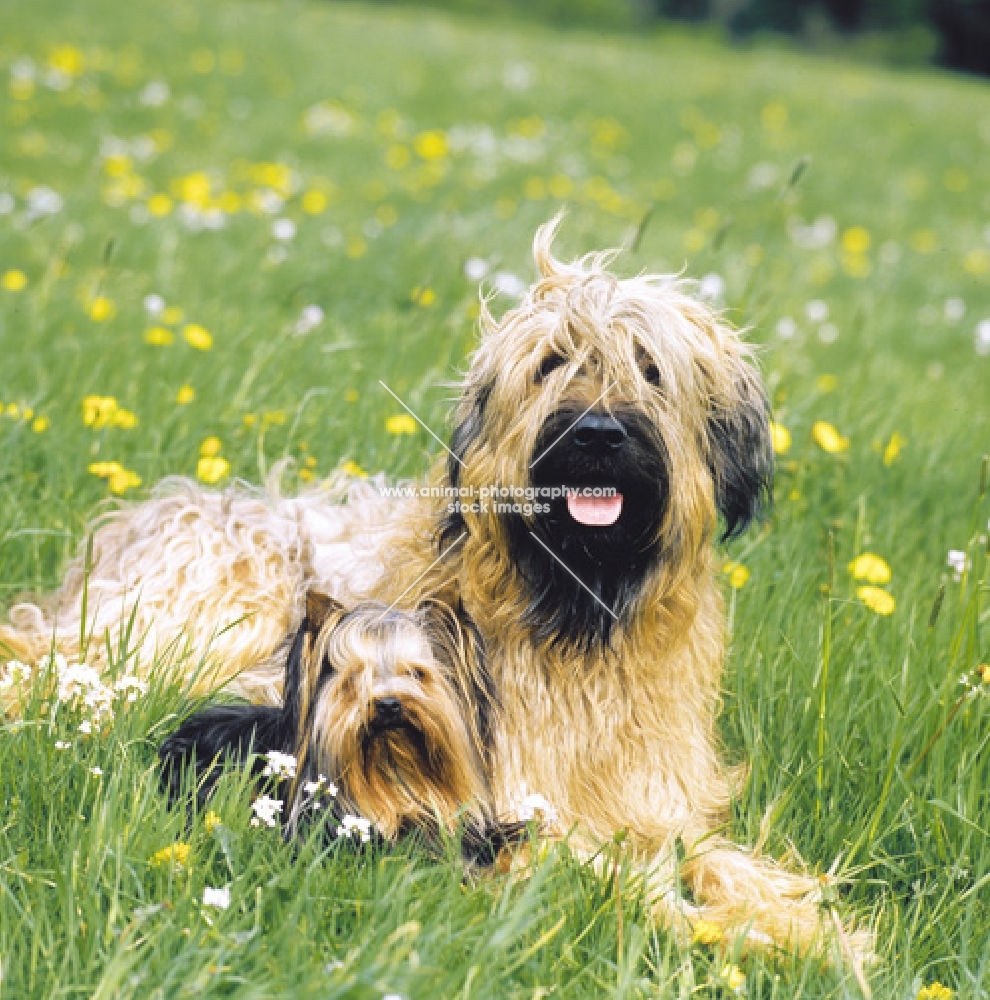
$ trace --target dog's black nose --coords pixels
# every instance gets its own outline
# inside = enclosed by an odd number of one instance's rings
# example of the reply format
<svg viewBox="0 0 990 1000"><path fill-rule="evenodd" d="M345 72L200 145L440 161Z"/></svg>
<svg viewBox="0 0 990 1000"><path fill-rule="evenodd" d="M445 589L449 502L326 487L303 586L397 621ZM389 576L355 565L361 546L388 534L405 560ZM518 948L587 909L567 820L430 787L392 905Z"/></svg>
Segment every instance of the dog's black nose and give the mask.
<svg viewBox="0 0 990 1000"><path fill-rule="evenodd" d="M623 424L607 413L589 412L582 416L573 427L571 437L575 446L589 451L604 452L620 448L627 440L628 434Z"/></svg>
<svg viewBox="0 0 990 1000"><path fill-rule="evenodd" d="M375 721L381 723L393 723L399 720L402 714L402 704L399 698L391 697L387 697L375 700Z"/></svg>

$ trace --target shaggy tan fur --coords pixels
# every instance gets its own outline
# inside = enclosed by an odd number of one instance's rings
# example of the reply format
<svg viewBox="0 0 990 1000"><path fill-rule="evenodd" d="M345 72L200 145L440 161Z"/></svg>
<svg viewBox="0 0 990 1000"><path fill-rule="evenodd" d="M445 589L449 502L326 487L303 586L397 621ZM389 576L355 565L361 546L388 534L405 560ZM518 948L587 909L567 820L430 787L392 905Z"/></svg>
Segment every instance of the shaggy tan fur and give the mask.
<svg viewBox="0 0 990 1000"><path fill-rule="evenodd" d="M719 757L716 725L725 642L722 601L715 576L712 538L718 521L709 429L711 419L763 396L747 348L735 331L673 278L649 275L620 280L609 271L612 255L598 254L567 265L550 256L555 223L538 231L534 247L540 278L519 306L497 322L483 310L483 336L466 377L456 422L477 421L460 460L460 485L528 486L533 449L546 419L562 403L634 408L661 434L670 470L670 496L658 538L662 555L605 645L583 651L535 638L523 623L530 598L509 550L504 520L491 513L466 513L463 538L452 539L438 563L436 543L448 500L441 498L384 499L371 483L354 483L289 499L236 489L219 496L189 482L168 482L148 502L125 508L96 529L90 587L93 633L118 643L121 619L136 605L133 645L143 663L182 634L196 657L209 654L234 689L256 698L276 698L272 666L257 666L300 617L300 602L308 585L322 586L345 604L370 598L411 608L431 596L465 609L484 637L487 672L496 695L488 778L498 815L512 819L526 794L542 793L558 812L557 829L589 857L621 830L644 867L659 916L671 923L709 918L756 941L811 949L824 926L816 883L712 834L727 821L731 774ZM70 654L78 644L82 564L77 559L60 590L41 603L16 606L0 638L21 659L40 656L53 642ZM688 853L679 871L695 902L681 902L675 892L678 844ZM551 351L566 361L542 381L536 374ZM437 486L449 483L445 462L428 479ZM645 362L658 368L660 390L644 376ZM866 952L870 936L860 932L853 945Z"/></svg>
<svg viewBox="0 0 990 1000"><path fill-rule="evenodd" d="M328 774L340 785L349 807L373 822L380 833L391 840L412 827L428 829L437 824L451 834L460 821L476 822L480 828L491 816L482 765L483 751L470 700L478 682L473 673L480 661L449 608L431 601L415 611L398 611L378 602L366 602L347 612L339 604L315 622L310 597L306 620L312 631L303 636L297 743L298 782ZM401 702L404 723L372 739L376 701L389 698Z"/></svg>

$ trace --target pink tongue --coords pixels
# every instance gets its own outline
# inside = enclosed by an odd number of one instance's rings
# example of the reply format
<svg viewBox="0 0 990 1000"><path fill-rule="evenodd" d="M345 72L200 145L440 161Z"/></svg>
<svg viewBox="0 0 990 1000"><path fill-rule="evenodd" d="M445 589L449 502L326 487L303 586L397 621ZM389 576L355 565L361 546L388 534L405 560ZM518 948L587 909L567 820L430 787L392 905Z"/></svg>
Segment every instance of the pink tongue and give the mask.
<svg viewBox="0 0 990 1000"><path fill-rule="evenodd" d="M579 523L588 526L609 526L616 523L622 512L623 497L620 493L605 497L585 496L570 492L567 497L568 510L572 518Z"/></svg>

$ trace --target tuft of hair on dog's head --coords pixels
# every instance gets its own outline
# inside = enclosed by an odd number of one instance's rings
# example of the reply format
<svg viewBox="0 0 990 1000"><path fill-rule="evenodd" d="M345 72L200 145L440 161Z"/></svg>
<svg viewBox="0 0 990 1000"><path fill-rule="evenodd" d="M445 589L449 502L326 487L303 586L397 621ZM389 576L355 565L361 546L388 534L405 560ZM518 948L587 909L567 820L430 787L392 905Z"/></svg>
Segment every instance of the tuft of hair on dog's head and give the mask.
<svg viewBox="0 0 990 1000"><path fill-rule="evenodd" d="M481 830L490 824L484 764L490 693L484 684L477 633L451 609L439 601L427 601L411 612L368 601L348 610L325 603L307 616L293 646L287 667L285 702L294 722L298 788L327 775L337 786L337 808L369 818L381 835L390 840L415 829L428 835L433 829L451 832L464 823ZM294 825L306 811L306 797L298 793L293 796L291 821Z"/></svg>
<svg viewBox="0 0 990 1000"><path fill-rule="evenodd" d="M740 533L764 511L771 494L773 465L768 402L750 348L720 314L694 295L691 284L675 276L643 274L622 280L609 270L617 252L590 254L567 265L551 255L560 216L538 230L533 250L540 277L521 302L496 322L483 302L481 342L472 359L457 412L447 476L451 485L557 491L543 511L456 510L443 516L440 543L447 546L467 530L481 554L477 573L495 593L518 594L522 615L540 642L585 648L609 644L612 633L635 615L645 593L661 600L704 560L698 557L722 523L723 541Z"/></svg>

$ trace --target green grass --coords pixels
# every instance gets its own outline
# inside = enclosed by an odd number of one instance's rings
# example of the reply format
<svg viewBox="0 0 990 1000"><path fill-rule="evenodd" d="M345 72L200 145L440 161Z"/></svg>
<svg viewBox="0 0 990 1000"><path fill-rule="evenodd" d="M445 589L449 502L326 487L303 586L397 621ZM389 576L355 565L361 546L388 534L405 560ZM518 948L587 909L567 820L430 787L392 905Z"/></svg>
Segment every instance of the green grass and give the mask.
<svg viewBox="0 0 990 1000"><path fill-rule="evenodd" d="M990 358L975 352L976 325L990 313L990 93L981 84L928 72L899 74L770 50L740 53L680 36L636 39L498 26L426 13L318 3L221 3L7 0L0 15L0 179L16 206L0 218L0 273L23 271L27 287L0 291L0 602L52 584L108 488L88 465L116 460L149 485L168 473L195 474L202 440L217 435L234 474L256 482L284 455L300 460L286 476L327 473L346 459L397 477L421 473L438 446L426 435L390 436L385 421L399 409L377 383L383 378L435 427L445 427L450 387L472 344L477 294L463 267L475 255L529 281L528 244L535 226L569 202L561 254L619 244L656 204L638 247L619 266L721 274L731 318L754 328L780 423L790 430L772 521L733 546L752 576L730 599L733 632L722 727L729 755L753 765L735 814L734 836L844 874L843 905L878 921L880 961L871 974L876 996L907 998L935 979L973 998L990 989L990 777L987 697L967 696L939 736L963 689L958 681L987 659L987 500L978 501L981 454L990 449ZM389 856L282 843L274 832L249 827L249 789L231 782L215 804L220 828L168 811L156 785L155 746L187 707L175 690L156 690L97 737L82 738L73 715L36 709L0 732L0 997L554 997L726 995L718 974L731 957L701 945L687 950L646 921L636 899L554 851L527 884L495 880L462 887L458 866L403 849ZM192 232L175 213L135 223L147 198L202 170L216 194L256 189L260 161L291 167L291 194L280 214L299 227L289 244L271 237L273 217L240 211L219 231ZM850 975L794 960L741 959L751 997L858 996ZM881 618L859 602L847 564L867 550L891 565L894 614ZM185 312L171 347L146 344L143 297L154 292ZM109 138L153 137L152 155L114 180L99 153ZM84 426L83 398L110 395L138 417L134 428ZM837 238L816 250L797 248L789 233L823 215L835 220ZM63 196L62 212L27 221L26 194L43 184ZM83 74L53 79L45 67L56 45L79 47ZM810 436L815 420L829 420L851 441L847 452L827 455ZM149 866L149 857L179 838L193 844L186 871ZM330 100L337 134L306 132L305 111ZM946 567L947 550L969 548L974 569L959 583ZM201 907L203 886L232 886L226 913ZM324 308L324 323L304 336L292 329L306 304ZM213 348L196 351L180 334L189 321L211 332ZM167 80L171 99L156 108L139 99L151 81ZM825 301L838 339L808 318L808 302ZM326 211L307 215L301 200L310 189L328 193ZM449 154L424 161L415 140L434 129L433 148ZM881 454L895 432L908 442L889 466ZM113 301L113 318L90 318L95 297ZM936 624L929 615L942 582L946 593ZM793 338L776 332L785 316L797 321Z"/></svg>

